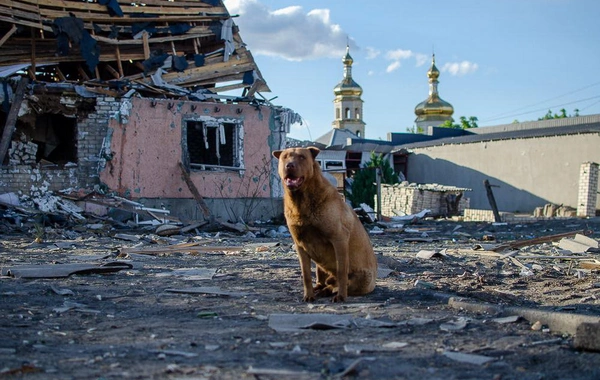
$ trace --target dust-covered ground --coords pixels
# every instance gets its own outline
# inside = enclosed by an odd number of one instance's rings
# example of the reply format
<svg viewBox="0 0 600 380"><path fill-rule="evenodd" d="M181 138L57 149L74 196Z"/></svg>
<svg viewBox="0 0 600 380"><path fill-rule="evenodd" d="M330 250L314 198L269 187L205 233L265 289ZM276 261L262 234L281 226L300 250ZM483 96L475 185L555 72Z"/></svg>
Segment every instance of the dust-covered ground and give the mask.
<svg viewBox="0 0 600 380"><path fill-rule="evenodd" d="M402 228L383 228L383 233L371 235L382 273L374 292L364 297L350 297L347 303L333 304L328 298L303 304L300 271L289 235L274 232L278 226L261 226L251 234L199 231L164 238L143 230L114 230L107 226L81 226L45 229L43 238L35 242L41 231L3 228L0 262L4 275L0 280L0 377L42 379L103 379L120 378L157 379L280 379L285 378L442 379L600 379L600 353L576 348L572 332L556 331L536 321L516 317L514 310L534 310L600 317L600 279L598 270L580 267L584 259L599 258L596 252L573 254L560 249L555 240L506 250L474 250L479 245L521 241L565 232L586 231L593 239L600 239L600 220L566 219L523 224L498 225L437 220L422 221ZM122 262L113 273L82 273L60 278L12 278L22 265L61 265L79 263L93 266L109 262ZM471 304L509 308L512 313L480 312L455 306L450 300L460 299ZM440 252L429 259L416 257L421 251Z"/></svg>

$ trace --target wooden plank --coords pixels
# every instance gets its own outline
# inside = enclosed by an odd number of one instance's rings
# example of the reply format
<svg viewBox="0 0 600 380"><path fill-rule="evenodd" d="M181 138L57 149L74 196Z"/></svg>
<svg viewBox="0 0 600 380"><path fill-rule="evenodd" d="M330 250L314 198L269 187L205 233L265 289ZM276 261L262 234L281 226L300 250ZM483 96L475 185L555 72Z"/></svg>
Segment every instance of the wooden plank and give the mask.
<svg viewBox="0 0 600 380"><path fill-rule="evenodd" d="M488 179L484 180L484 184L486 191L487 196L494 215L495 222L499 223L502 222L495 199L492 189L491 190L492 184L491 186Z"/></svg>
<svg viewBox="0 0 600 380"><path fill-rule="evenodd" d="M18 117L18 113L24 96L25 90L29 81L26 77L22 77L18 84L12 104L9 112L7 118L6 122L0 143L0 166L4 160L6 155L14 132L16 128L16 124Z"/></svg>
<svg viewBox="0 0 600 380"><path fill-rule="evenodd" d="M566 237L576 236L574 235L579 234L585 234L584 229L575 231L544 236L536 238L531 239L519 240L498 245L493 251L497 251L509 248L513 249L522 247L556 241Z"/></svg>
<svg viewBox="0 0 600 380"><path fill-rule="evenodd" d="M184 41L190 39L213 36L214 34L207 32L206 33L186 34L173 36L152 38L148 38L148 43L159 43L177 41ZM144 44L143 40L137 39L113 39L95 35L93 38L100 42L112 45L140 45Z"/></svg>
<svg viewBox="0 0 600 380"><path fill-rule="evenodd" d="M27 26L36 28L40 28L44 30L45 31L52 32L52 28L49 26L44 25L40 26L39 22L37 23L24 20L20 20L9 17L4 16L0 16L0 21L4 21L9 23Z"/></svg>
<svg viewBox="0 0 600 380"><path fill-rule="evenodd" d="M185 83L191 79L198 81L215 77L216 76L224 76L236 73L243 73L252 69L255 64L246 57L243 57L239 60L230 60L226 62L222 62L205 66L191 68L182 73L176 72L167 73L163 75L163 79L168 82L179 85ZM144 82L151 82L151 78L146 78Z"/></svg>
<svg viewBox="0 0 600 380"><path fill-rule="evenodd" d="M90 80L89 76L87 74L83 68L79 65L77 66L77 70L80 76L86 81Z"/></svg>
<svg viewBox="0 0 600 380"><path fill-rule="evenodd" d="M194 252L203 253L231 251L237 252L245 248L241 246L199 246L199 242L193 242L191 243L184 243L180 244L155 247L123 247L119 249L119 254L125 254L132 253L153 255L154 254L162 254L180 252Z"/></svg>
<svg viewBox="0 0 600 380"><path fill-rule="evenodd" d="M198 205L202 211L205 218L210 217L210 211L203 199L201 195L195 185L192 181L188 172L183 163L179 162L179 165L184 179L188 187L195 199Z"/></svg>
<svg viewBox="0 0 600 380"><path fill-rule="evenodd" d="M33 75L33 79L35 80L36 66L36 38L35 33L36 29L34 28L30 28L31 38L31 64L30 69Z"/></svg>
<svg viewBox="0 0 600 380"><path fill-rule="evenodd" d="M12 28L0 39L0 47L17 31L17 29L16 25L13 24Z"/></svg>
<svg viewBox="0 0 600 380"><path fill-rule="evenodd" d="M120 76L119 72L118 72L108 64L106 66L105 64L105 69L116 79L120 78Z"/></svg>
<svg viewBox="0 0 600 380"><path fill-rule="evenodd" d="M124 76L124 72L122 64L122 60L119 46L116 46L115 52L118 68L119 73L120 77L122 77Z"/></svg>
<svg viewBox="0 0 600 380"><path fill-rule="evenodd" d="M16 2L35 5L53 7L59 7L64 8L72 6L85 10L86 8L86 3L82 3L78 1L60 0L44 0L43 3L38 0L17 0L19 1L12 0L11 2ZM206 3L202 0L185 0L181 1L177 0L176 5L173 6L174 2L163 0L146 0L142 3L152 6L165 6L163 7L175 6L194 7L192 6L208 8L212 7L211 5ZM122 5L131 5L132 1L128 0L118 0L117 2Z"/></svg>
<svg viewBox="0 0 600 380"><path fill-rule="evenodd" d="M51 21L58 18L67 16L70 13L75 17L76 17L87 22L104 22L108 23L118 21L119 24L127 24L143 22L157 22L166 21L181 22L204 21L208 21L216 19L225 19L229 17L225 15L210 15L208 14L196 15L188 13L158 15L155 17L142 17L128 16L130 17L116 19L107 13L99 14L91 14L79 12L70 12L48 10L40 10L40 14L45 21Z"/></svg>
<svg viewBox="0 0 600 380"><path fill-rule="evenodd" d="M148 59L150 57L151 51L150 53L149 42L149 36L148 32L144 31L142 33L143 48L144 50L144 55L145 59Z"/></svg>
<svg viewBox="0 0 600 380"><path fill-rule="evenodd" d="M144 1L144 6L132 6L130 1L119 1L120 8L125 14L136 13L161 14L201 14L205 13L210 14L220 14L225 11L225 7L216 7L202 2L164 1L165 0L153 1ZM41 10L50 9L63 8L64 13L80 11L85 12L94 12L107 14L107 9L105 5L101 5L96 2L88 2L61 0L45 0L42 2L38 0L12 0L7 2L9 6L18 7L27 7L26 4L37 5Z"/></svg>

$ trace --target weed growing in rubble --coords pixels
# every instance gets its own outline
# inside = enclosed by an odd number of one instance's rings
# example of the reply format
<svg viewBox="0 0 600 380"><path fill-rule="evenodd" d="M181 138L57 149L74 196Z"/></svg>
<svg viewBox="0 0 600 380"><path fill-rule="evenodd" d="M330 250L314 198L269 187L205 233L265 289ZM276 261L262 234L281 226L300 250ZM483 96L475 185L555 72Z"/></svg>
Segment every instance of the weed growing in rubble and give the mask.
<svg viewBox="0 0 600 380"><path fill-rule="evenodd" d="M234 183L230 177L225 178L215 181L230 221L247 221L251 219L255 212L260 205L265 193L269 189L270 167L270 163L266 156L262 155L262 164L246 170L240 182L234 188Z"/></svg>
<svg viewBox="0 0 600 380"><path fill-rule="evenodd" d="M45 232L44 226L41 224L36 223L34 226L33 232L34 242L37 243L42 243L43 241L44 236Z"/></svg>

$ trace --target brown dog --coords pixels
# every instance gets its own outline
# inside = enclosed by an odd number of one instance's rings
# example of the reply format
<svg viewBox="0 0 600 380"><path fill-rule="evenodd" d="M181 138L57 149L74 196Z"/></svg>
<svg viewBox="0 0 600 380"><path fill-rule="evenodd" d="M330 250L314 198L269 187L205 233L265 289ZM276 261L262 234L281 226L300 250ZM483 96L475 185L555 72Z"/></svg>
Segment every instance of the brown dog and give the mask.
<svg viewBox="0 0 600 380"><path fill-rule="evenodd" d="M354 211L345 203L335 187L323 176L319 164L314 160L320 151L316 146L307 148L292 148L273 152L273 156L279 159L278 172L282 180L284 189L284 212L287 224L295 244L301 267L304 291L304 302L315 301L315 295L334 295L332 302L343 302L348 295L364 295L374 290L377 273L377 263L369 237ZM317 284L313 289L311 271L311 260L315 262L317 267Z"/></svg>

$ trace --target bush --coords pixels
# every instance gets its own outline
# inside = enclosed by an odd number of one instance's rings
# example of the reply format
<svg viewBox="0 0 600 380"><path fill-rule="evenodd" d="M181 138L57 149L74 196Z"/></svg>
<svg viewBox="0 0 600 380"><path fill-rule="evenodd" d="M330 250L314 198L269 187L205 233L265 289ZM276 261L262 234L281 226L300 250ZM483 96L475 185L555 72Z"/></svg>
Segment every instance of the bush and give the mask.
<svg viewBox="0 0 600 380"><path fill-rule="evenodd" d="M362 202L374 208L374 198L376 194L376 168L379 167L382 173L381 183L390 184L395 184L399 182L398 177L392 168L388 159L384 160L382 155L378 155L372 152L370 161L353 176L353 181L351 187L351 191L346 192L346 197L351 202L353 207L359 207Z"/></svg>

